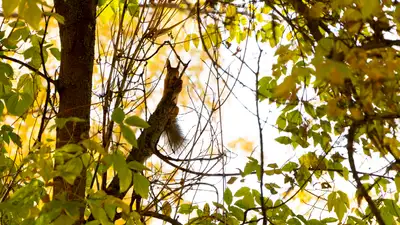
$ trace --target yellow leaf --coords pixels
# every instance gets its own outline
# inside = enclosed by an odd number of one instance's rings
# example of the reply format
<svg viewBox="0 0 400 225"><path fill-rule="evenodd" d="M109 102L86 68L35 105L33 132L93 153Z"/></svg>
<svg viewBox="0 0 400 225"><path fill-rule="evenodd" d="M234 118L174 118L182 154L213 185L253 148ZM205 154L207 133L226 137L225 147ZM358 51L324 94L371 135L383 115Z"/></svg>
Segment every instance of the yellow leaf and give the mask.
<svg viewBox="0 0 400 225"><path fill-rule="evenodd" d="M282 45L280 46L279 46L277 50L275 52L275 56L278 55L280 56L283 55L287 54L290 46L288 45Z"/></svg>
<svg viewBox="0 0 400 225"><path fill-rule="evenodd" d="M228 5L227 9L226 10L226 17L233 17L235 16L237 11L236 6L232 5Z"/></svg>
<svg viewBox="0 0 400 225"><path fill-rule="evenodd" d="M303 190L302 190L296 195L296 199L297 198L303 203L307 203L311 201L312 199L312 195L307 192Z"/></svg>
<svg viewBox="0 0 400 225"><path fill-rule="evenodd" d="M354 34L360 31L361 27L363 24L362 22L358 22L350 21L352 22L347 22L345 25L345 27L348 31L350 34Z"/></svg>
<svg viewBox="0 0 400 225"><path fill-rule="evenodd" d="M318 2L312 6L309 12L309 16L312 18L318 18L322 16L326 6L325 4L321 2Z"/></svg>
<svg viewBox="0 0 400 225"><path fill-rule="evenodd" d="M354 108L350 108L350 112L352 117L356 120L362 120L364 118L362 113L360 109L356 108L352 107Z"/></svg>
<svg viewBox="0 0 400 225"><path fill-rule="evenodd" d="M235 140L230 142L229 141L228 146L230 148L235 148L239 141L237 140Z"/></svg>
<svg viewBox="0 0 400 225"><path fill-rule="evenodd" d="M197 34L191 34L192 41L196 48L199 46L200 39Z"/></svg>
<svg viewBox="0 0 400 225"><path fill-rule="evenodd" d="M344 78L342 74L342 73L339 72L336 67L332 67L329 79L330 79L331 83L331 84L336 85L343 85L344 83Z"/></svg>
<svg viewBox="0 0 400 225"><path fill-rule="evenodd" d="M293 37L292 32L288 32L286 36L286 39L290 41L290 39L291 41Z"/></svg>
<svg viewBox="0 0 400 225"><path fill-rule="evenodd" d="M238 138L238 139L233 141L229 143L228 142L228 147L231 148L235 148L239 145L241 150L243 150L247 152L252 152L254 149L253 144L254 143L250 141L243 138Z"/></svg>
<svg viewBox="0 0 400 225"><path fill-rule="evenodd" d="M185 38L183 45L184 48L187 53L190 49L190 45L191 35L187 35Z"/></svg>
<svg viewBox="0 0 400 225"><path fill-rule="evenodd" d="M341 19L343 22L356 21L361 21L362 19L362 15L360 11L356 9L352 8L347 8L343 15Z"/></svg>
<svg viewBox="0 0 400 225"><path fill-rule="evenodd" d="M396 5L396 8L393 14L393 18L398 22L400 22L400 5ZM4 2L3 5L4 7Z"/></svg>
<svg viewBox="0 0 400 225"><path fill-rule="evenodd" d="M335 99L333 99L328 101L327 110L327 115L331 117L339 117L341 114L342 116L343 110L337 107L337 100Z"/></svg>
<svg viewBox="0 0 400 225"><path fill-rule="evenodd" d="M363 18L366 19L378 14L381 10L380 1L378 0L361 0L360 3L361 13Z"/></svg>
<svg viewBox="0 0 400 225"><path fill-rule="evenodd" d="M296 88L296 80L295 76L291 76L293 75L286 77L285 80L274 89L274 93L273 94L275 98L285 98L289 97L290 92Z"/></svg>
<svg viewBox="0 0 400 225"><path fill-rule="evenodd" d="M384 75L376 68L373 69L368 71L368 76L371 80L376 81L378 81L382 79L383 77L384 79Z"/></svg>
<svg viewBox="0 0 400 225"><path fill-rule="evenodd" d="M172 211L172 209L170 203L167 201L165 201L162 206L162 211L164 215L170 216L170 215Z"/></svg>
<svg viewBox="0 0 400 225"><path fill-rule="evenodd" d="M263 22L264 18L263 20L263 15L261 13L257 13L255 16L257 21L259 22Z"/></svg>
<svg viewBox="0 0 400 225"><path fill-rule="evenodd" d="M17 7L19 3L19 1L17 0L3 0L2 3L3 11L4 15L6 18L10 16L11 16L11 15Z"/></svg>
<svg viewBox="0 0 400 225"><path fill-rule="evenodd" d="M363 106L364 111L366 111L368 113L373 113L374 110L371 99L370 100L370 96L368 99L364 99L363 104L364 108Z"/></svg>
<svg viewBox="0 0 400 225"><path fill-rule="evenodd" d="M333 0L331 3L331 5L332 9L336 10L336 9L344 7L352 4L353 2L353 0Z"/></svg>
<svg viewBox="0 0 400 225"><path fill-rule="evenodd" d="M267 14L273 9L267 6L264 6L261 11L261 13L266 14Z"/></svg>

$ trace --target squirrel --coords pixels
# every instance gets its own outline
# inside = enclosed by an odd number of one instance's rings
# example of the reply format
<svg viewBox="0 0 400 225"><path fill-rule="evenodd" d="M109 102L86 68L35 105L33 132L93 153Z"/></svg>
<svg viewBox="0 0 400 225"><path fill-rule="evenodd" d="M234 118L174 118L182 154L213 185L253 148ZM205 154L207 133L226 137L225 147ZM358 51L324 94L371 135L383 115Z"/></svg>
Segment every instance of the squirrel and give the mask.
<svg viewBox="0 0 400 225"><path fill-rule="evenodd" d="M179 108L176 104L178 99L178 96L182 89L182 82L179 71L179 64L175 68L171 66L169 59L167 61L167 73L164 82L164 87L163 94L162 98L171 98L175 104L175 106L173 110L169 112L169 118L167 123L164 129L164 134L167 140L169 146L174 153L181 147L185 140L183 133L179 125L177 120L177 116L179 113Z"/></svg>

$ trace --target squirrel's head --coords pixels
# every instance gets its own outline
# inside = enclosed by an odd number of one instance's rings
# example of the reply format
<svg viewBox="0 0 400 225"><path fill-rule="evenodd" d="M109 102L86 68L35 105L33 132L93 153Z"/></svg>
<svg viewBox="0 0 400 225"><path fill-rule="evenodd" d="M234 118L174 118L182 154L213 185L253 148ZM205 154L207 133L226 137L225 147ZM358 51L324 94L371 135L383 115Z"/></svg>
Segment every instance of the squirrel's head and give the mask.
<svg viewBox="0 0 400 225"><path fill-rule="evenodd" d="M179 68L180 64L179 62L177 67L172 67L169 59L167 59L167 72L170 78L174 77L177 78L178 78L180 74L179 72Z"/></svg>

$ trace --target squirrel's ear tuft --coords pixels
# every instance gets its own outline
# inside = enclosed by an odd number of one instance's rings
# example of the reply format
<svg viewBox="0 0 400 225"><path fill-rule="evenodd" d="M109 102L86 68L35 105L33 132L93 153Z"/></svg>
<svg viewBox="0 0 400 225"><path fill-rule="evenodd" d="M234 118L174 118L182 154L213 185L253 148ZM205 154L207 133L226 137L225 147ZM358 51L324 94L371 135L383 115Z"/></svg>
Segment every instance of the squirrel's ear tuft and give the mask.
<svg viewBox="0 0 400 225"><path fill-rule="evenodd" d="M169 59L167 59L167 69L172 69L171 64Z"/></svg>

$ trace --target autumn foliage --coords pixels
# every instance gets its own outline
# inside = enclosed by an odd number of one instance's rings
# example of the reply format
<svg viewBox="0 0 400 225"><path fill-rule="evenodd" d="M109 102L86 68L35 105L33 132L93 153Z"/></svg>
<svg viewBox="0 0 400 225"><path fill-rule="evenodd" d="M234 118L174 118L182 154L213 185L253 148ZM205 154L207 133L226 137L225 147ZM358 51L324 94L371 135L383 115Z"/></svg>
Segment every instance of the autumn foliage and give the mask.
<svg viewBox="0 0 400 225"><path fill-rule="evenodd" d="M323 0L207 1L67 0L3 0L0 38L0 224L150 224L160 222L172 224L287 224L291 225L360 224L392 225L400 223L400 144L398 123L400 118L400 3L390 0ZM164 133L171 120L180 124L184 140L178 149L172 149ZM169 71L165 69L167 60L171 60L180 87L171 84L164 92L162 82Z"/></svg>

